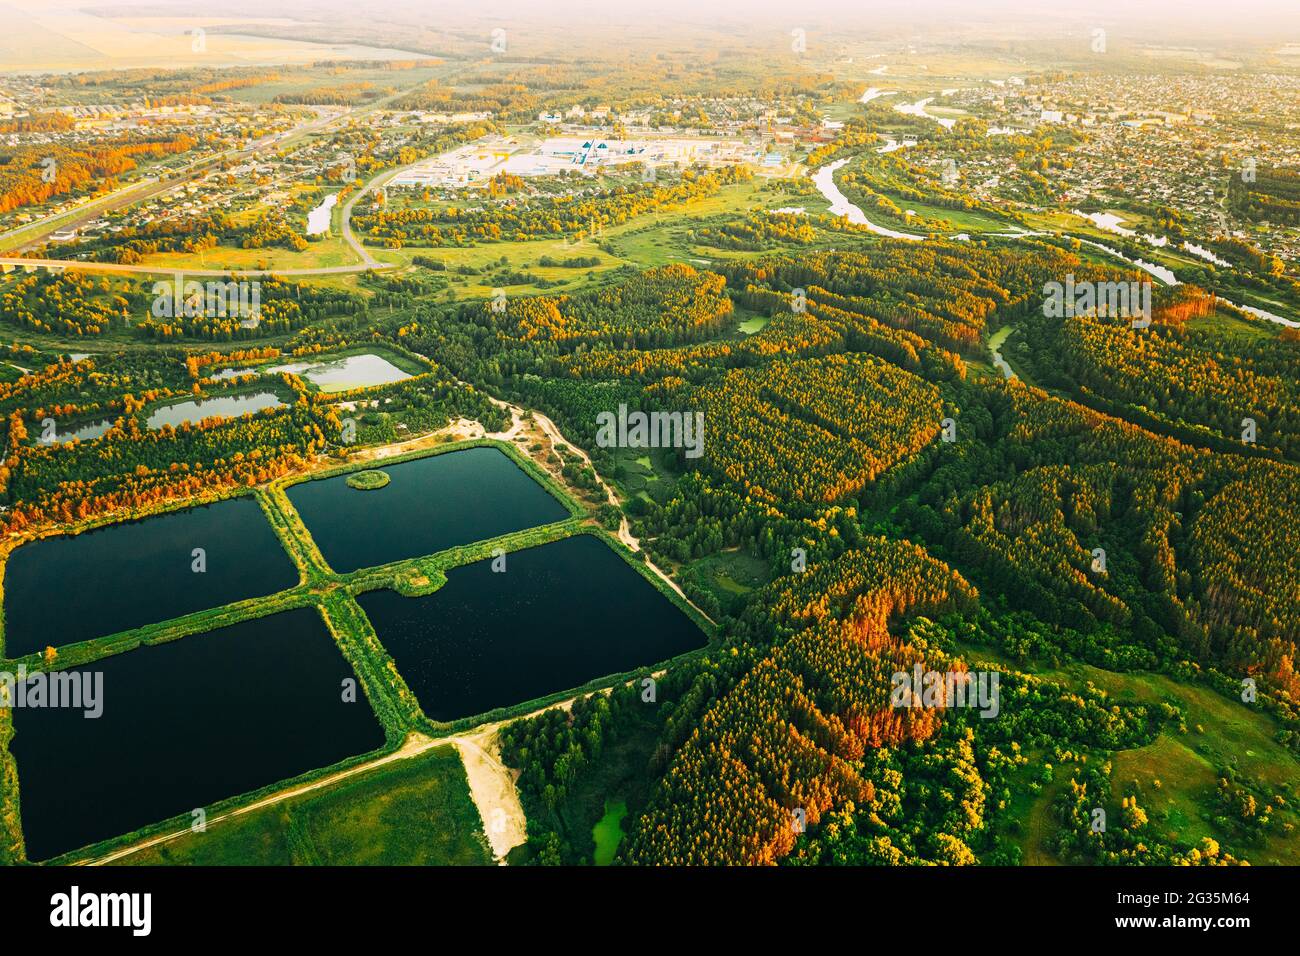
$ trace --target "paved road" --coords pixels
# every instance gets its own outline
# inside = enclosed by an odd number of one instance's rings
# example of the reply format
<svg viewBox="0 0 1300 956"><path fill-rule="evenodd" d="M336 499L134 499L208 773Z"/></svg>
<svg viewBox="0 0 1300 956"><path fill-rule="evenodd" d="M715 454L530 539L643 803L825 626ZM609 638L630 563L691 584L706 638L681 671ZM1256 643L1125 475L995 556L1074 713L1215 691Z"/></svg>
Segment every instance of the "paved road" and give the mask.
<svg viewBox="0 0 1300 956"><path fill-rule="evenodd" d="M379 174L358 191L345 203L341 215L340 222L343 238L364 263L370 264L374 267L392 267L387 264L374 259L367 248L357 239L351 228L351 217L354 204L365 195L386 184L397 175L428 161L426 157L411 164L393 169Z"/></svg>
<svg viewBox="0 0 1300 956"><path fill-rule="evenodd" d="M394 170L376 177L356 192L346 201L340 216L340 225L343 238L354 252L361 258L363 263L374 265L378 264L369 251L355 236L351 227L351 215L356 202L383 182L387 182L398 170Z"/></svg>

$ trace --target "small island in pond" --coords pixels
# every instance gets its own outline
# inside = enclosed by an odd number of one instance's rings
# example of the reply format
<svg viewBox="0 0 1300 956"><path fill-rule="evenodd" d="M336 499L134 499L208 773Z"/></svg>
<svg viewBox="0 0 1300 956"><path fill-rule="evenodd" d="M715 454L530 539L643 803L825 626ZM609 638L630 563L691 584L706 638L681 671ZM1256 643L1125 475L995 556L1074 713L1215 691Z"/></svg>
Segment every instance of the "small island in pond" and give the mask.
<svg viewBox="0 0 1300 956"><path fill-rule="evenodd" d="M386 472L378 470L366 470L347 475L346 484L352 488L362 490L375 490L387 486L390 482L390 477Z"/></svg>

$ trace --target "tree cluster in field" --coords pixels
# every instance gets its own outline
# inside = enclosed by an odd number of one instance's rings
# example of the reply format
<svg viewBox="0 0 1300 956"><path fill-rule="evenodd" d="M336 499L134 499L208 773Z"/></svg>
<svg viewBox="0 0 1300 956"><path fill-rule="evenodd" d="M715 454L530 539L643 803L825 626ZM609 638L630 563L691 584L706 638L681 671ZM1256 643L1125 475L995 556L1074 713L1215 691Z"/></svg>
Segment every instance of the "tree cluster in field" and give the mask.
<svg viewBox="0 0 1300 956"><path fill-rule="evenodd" d="M602 229L624 223L648 212L684 205L716 194L723 186L748 179L750 174L742 167L728 167L715 171L695 173L687 169L679 183L667 185L614 186L590 197L571 196L539 197L475 207L459 205L442 208L389 208L377 204L358 209L352 220L354 227L369 240L393 249L409 245L464 247L490 241L525 241L536 239L592 235Z"/></svg>
<svg viewBox="0 0 1300 956"><path fill-rule="evenodd" d="M139 296L125 296L106 279L75 271L54 272L36 271L6 286L0 294L0 319L33 331L80 337L101 335L127 326L131 317L139 307Z"/></svg>

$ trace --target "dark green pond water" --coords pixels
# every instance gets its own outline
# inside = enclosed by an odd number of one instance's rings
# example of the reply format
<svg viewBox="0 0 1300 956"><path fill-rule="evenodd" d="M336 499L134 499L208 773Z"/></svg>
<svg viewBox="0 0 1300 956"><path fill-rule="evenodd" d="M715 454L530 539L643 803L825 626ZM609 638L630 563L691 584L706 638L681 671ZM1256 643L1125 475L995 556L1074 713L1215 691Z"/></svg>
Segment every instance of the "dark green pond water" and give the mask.
<svg viewBox="0 0 1300 956"><path fill-rule="evenodd" d="M296 585L299 576L253 498L243 498L89 531L73 537L49 538L23 545L9 556L4 575L5 649L9 658L112 633L244 599L269 594ZM194 548L205 549L206 572L192 571Z"/></svg>
<svg viewBox="0 0 1300 956"><path fill-rule="evenodd" d="M110 418L72 424L58 424L52 442L62 443L77 439L83 441L88 441L99 437L110 429L114 420Z"/></svg>
<svg viewBox="0 0 1300 956"><path fill-rule="evenodd" d="M213 397L199 400L189 400L159 407L148 416L146 423L149 428L157 429L167 425L177 426L187 421L196 423L205 418L218 417L237 417L246 413L255 413L267 408L281 407L285 404L273 392L260 392L242 395Z"/></svg>
<svg viewBox="0 0 1300 956"><path fill-rule="evenodd" d="M341 573L423 555L563 519L569 514L559 502L501 451L486 446L391 465L375 464L392 478L389 485L376 491L348 488L345 476L303 482L288 489L288 495L331 567Z"/></svg>
<svg viewBox="0 0 1300 956"><path fill-rule="evenodd" d="M590 535L580 535L506 556L506 572L492 572L490 560L450 570L446 585L428 597L408 598L387 590L363 594L357 599L427 715L436 720L454 720L577 686L599 677L657 663L704 644L707 638L694 623L604 543Z"/></svg>
<svg viewBox="0 0 1300 956"><path fill-rule="evenodd" d="M358 685L356 703L342 701L342 680L354 676L314 608L303 608L111 657L71 672L102 672L102 716L88 720L80 710L14 708L16 733L10 745L18 766L23 826L29 859L42 860L375 749L383 743L383 732Z"/></svg>

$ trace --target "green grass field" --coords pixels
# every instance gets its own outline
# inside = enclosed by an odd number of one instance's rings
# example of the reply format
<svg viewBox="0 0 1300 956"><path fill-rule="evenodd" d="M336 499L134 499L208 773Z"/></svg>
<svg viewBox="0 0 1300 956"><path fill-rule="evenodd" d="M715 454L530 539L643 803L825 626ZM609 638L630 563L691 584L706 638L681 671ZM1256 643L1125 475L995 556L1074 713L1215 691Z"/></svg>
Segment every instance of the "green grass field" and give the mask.
<svg viewBox="0 0 1300 956"><path fill-rule="evenodd" d="M740 214L752 208L765 207L770 196L760 192L760 183L743 183L723 187L718 194L681 206L640 215L632 221L580 239L544 239L522 242L483 242L466 248L411 245L397 250L371 246L367 248L378 261L415 268L416 273L437 275L448 280L457 298L486 298L499 286L512 295L560 294L575 291L593 279L600 279L619 267L629 265L645 268L691 259L693 252L687 234L693 220L711 216ZM601 260L597 266L577 268L539 266L540 259L548 256L556 260L593 257ZM503 284L500 275L524 271L551 284L543 288L535 283ZM416 256L442 262L446 269L431 273L412 265ZM276 267L289 267L292 253L274 252ZM337 239L318 243L298 257L314 256L318 246L332 248ZM319 254L323 261L311 265L350 263L354 258L344 258L343 263L323 262L327 249ZM478 275L461 275L457 271L465 266L478 271Z"/></svg>
<svg viewBox="0 0 1300 956"><path fill-rule="evenodd" d="M1203 685L1183 682L1158 673L1119 673L1076 662L1049 670L1017 663L991 649L959 645L958 650L967 661L983 660L1080 688L1090 683L1121 702L1156 704L1167 700L1182 708L1186 716L1186 732L1164 732L1146 746L1113 753L1110 778L1117 813L1119 798L1136 782L1141 804L1153 823L1171 839L1192 845L1206 835L1232 846L1254 863L1300 863L1300 827L1275 827L1261 845L1241 846L1214 824L1212 804L1219 767L1234 766L1242 777L1294 793L1300 786L1300 762L1275 739L1277 725L1266 713L1224 696ZM1055 780L1035 796L1017 795L1017 818L1025 821L1019 842L1027 864L1059 863L1045 844L1058 825L1050 805L1069 774L1068 768L1057 768ZM1294 822L1294 811L1282 811L1283 823Z"/></svg>
<svg viewBox="0 0 1300 956"><path fill-rule="evenodd" d="M1192 328L1210 330L1223 337L1243 341L1249 341L1273 338L1279 333L1280 327L1265 320L1245 320L1221 310L1208 316L1193 318L1187 324Z"/></svg>
<svg viewBox="0 0 1300 956"><path fill-rule="evenodd" d="M443 746L411 758L400 760L317 791L214 824L204 833L193 833L128 856L122 862L132 865L489 865L491 860L459 755L451 746Z"/></svg>
<svg viewBox="0 0 1300 956"><path fill-rule="evenodd" d="M976 210L954 209L904 197L897 193L882 189L880 194L896 204L905 213L910 210L915 216L893 216L869 207L869 202L860 203L871 221L886 228L916 232L920 230L915 217L947 223L949 230L954 233L1005 232L1015 227L1013 223Z"/></svg>
<svg viewBox="0 0 1300 956"><path fill-rule="evenodd" d="M595 842L594 863L598 866L610 865L623 838L622 822L628 812L626 802L621 800L616 801L606 800L606 813L592 829L592 837Z"/></svg>
<svg viewBox="0 0 1300 956"><path fill-rule="evenodd" d="M613 482L622 498L644 497L661 502L666 501L674 485L677 469L673 450L667 449L653 449L644 451L640 449L616 449L614 453L615 462Z"/></svg>
<svg viewBox="0 0 1300 956"><path fill-rule="evenodd" d="M738 330L747 336L755 334L760 331L768 325L771 317L751 312L746 310L742 319L737 326Z"/></svg>
<svg viewBox="0 0 1300 956"><path fill-rule="evenodd" d="M1180 742L1162 733L1155 742L1145 747L1118 752L1112 762L1111 780L1114 793L1121 793L1135 785L1150 819L1170 842L1198 843L1203 836L1217 837L1212 827L1203 819L1205 803L1213 793L1217 777L1213 765Z"/></svg>
<svg viewBox="0 0 1300 956"><path fill-rule="evenodd" d="M232 99L252 104L266 104L283 94L295 94L310 90L339 88L368 83L374 90L388 90L409 89L450 72L446 64L432 63L409 69L362 68L341 70L337 66L325 65L313 68L280 70L267 69L266 74L280 72L282 79L227 91Z"/></svg>
<svg viewBox="0 0 1300 956"><path fill-rule="evenodd" d="M705 569L705 576L711 587L719 596L744 594L768 582L771 578L771 572L766 562L738 549L721 552L696 562L696 566Z"/></svg>
<svg viewBox="0 0 1300 956"><path fill-rule="evenodd" d="M246 249L221 246L198 253L165 252L146 257L144 264L154 267L169 269L222 269L245 270L272 269L316 269L359 264L360 260L340 237L332 237L311 242L303 252L296 252L276 247L250 248Z"/></svg>

